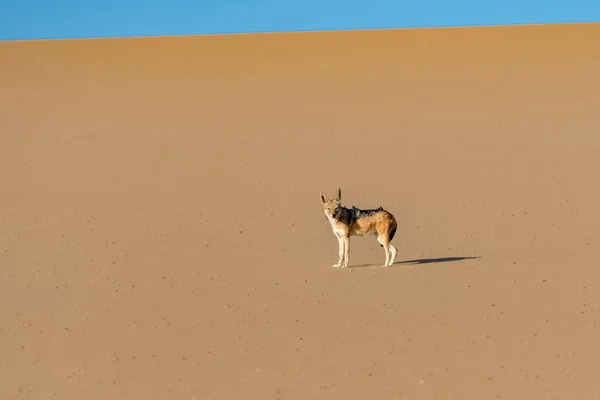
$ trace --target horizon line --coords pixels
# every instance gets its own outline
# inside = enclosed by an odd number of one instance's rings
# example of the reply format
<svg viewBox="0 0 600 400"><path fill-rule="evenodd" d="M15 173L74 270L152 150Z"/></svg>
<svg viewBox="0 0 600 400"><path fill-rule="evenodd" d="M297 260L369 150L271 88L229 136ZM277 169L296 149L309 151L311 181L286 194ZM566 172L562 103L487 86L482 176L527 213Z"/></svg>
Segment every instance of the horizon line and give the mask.
<svg viewBox="0 0 600 400"><path fill-rule="evenodd" d="M571 21L569 22L511 23L497 24L483 24L447 25L427 25L421 26L399 27L359 28L337 29L287 30L275 31L260 31L209 33L167 34L145 35L113 36L77 37L37 38L39 39L0 39L0 43L15 42L41 42L99 40L145 39L162 38L182 38L203 37L226 36L270 35L308 34L325 33L362 32L369 32L419 30L425 30L468 29L503 28L535 27L554 26L577 25L589 25L600 24L600 21L585 21L575 22Z"/></svg>

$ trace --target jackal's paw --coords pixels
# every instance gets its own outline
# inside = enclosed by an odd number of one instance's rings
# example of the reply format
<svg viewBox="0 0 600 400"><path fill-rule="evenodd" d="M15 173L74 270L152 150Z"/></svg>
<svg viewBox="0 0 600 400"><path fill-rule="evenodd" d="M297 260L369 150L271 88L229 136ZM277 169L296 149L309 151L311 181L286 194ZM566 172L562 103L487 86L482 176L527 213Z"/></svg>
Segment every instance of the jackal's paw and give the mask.
<svg viewBox="0 0 600 400"><path fill-rule="evenodd" d="M336 264L332 265L332 268L339 268L342 266L339 264Z"/></svg>
<svg viewBox="0 0 600 400"><path fill-rule="evenodd" d="M381 267L387 268L391 266L391 264L385 264Z"/></svg>

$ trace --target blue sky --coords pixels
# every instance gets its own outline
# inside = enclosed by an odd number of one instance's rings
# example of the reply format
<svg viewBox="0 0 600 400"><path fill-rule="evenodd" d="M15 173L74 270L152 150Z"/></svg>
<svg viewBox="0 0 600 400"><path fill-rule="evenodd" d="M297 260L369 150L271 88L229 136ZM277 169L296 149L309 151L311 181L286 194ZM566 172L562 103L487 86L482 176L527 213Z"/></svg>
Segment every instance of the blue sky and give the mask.
<svg viewBox="0 0 600 400"><path fill-rule="evenodd" d="M0 40L141 36L292 31L343 29L357 29L516 24L533 23L600 22L600 0L379 0L169 0L0 0Z"/></svg>

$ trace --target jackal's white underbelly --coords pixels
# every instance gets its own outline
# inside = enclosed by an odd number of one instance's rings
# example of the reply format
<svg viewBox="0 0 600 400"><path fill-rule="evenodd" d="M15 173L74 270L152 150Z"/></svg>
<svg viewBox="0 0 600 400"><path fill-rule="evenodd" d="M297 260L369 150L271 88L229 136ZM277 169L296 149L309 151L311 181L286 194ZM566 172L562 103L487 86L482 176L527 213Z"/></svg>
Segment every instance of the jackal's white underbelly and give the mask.
<svg viewBox="0 0 600 400"><path fill-rule="evenodd" d="M375 226L374 226L369 229L365 230L351 230L350 233L351 236L367 236L376 235L377 233Z"/></svg>

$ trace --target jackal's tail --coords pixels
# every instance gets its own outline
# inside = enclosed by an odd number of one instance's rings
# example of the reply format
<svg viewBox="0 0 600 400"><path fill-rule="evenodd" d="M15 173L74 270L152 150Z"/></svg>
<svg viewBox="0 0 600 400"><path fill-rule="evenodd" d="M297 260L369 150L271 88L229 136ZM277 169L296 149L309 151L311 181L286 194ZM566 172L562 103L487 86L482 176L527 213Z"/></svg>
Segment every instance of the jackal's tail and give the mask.
<svg viewBox="0 0 600 400"><path fill-rule="evenodd" d="M389 237L390 242L394 237L397 229L396 225L391 231Z"/></svg>

